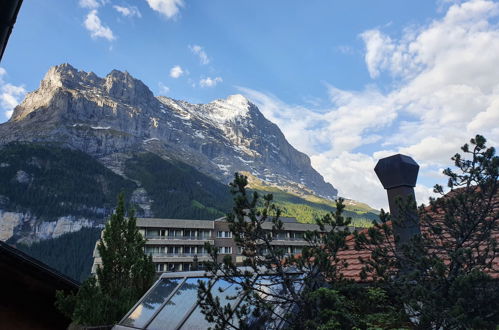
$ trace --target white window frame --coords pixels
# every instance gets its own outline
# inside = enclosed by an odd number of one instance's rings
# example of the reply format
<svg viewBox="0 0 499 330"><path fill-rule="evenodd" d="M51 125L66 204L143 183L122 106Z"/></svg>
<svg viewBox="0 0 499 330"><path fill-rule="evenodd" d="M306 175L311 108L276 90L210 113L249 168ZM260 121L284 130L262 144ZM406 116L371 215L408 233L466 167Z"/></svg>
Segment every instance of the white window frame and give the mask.
<svg viewBox="0 0 499 330"><path fill-rule="evenodd" d="M220 247L218 247L218 253L221 254L232 254L232 247L222 246Z"/></svg>

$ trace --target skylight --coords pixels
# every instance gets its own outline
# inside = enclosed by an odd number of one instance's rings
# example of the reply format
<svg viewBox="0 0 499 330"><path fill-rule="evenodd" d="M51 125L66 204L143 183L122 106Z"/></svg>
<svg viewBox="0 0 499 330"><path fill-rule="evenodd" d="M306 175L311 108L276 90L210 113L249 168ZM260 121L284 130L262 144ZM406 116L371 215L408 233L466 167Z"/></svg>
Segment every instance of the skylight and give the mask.
<svg viewBox="0 0 499 330"><path fill-rule="evenodd" d="M244 298L241 286L226 277L220 276L211 276L202 271L187 272L163 273L160 278L119 323L113 329L117 330L132 329L160 329L164 330L191 329L206 329L214 325L207 321L198 304L198 290L200 281L210 286L211 293L220 299L222 306L229 303L233 308L238 306ZM251 275L251 281L257 285L261 283L266 283L266 290L279 291L278 284L272 285L274 276L266 274L267 275ZM248 315L247 323L259 322L252 315ZM279 324L272 323L271 328L279 328ZM281 283L277 279L274 283ZM297 274L297 279L302 278Z"/></svg>

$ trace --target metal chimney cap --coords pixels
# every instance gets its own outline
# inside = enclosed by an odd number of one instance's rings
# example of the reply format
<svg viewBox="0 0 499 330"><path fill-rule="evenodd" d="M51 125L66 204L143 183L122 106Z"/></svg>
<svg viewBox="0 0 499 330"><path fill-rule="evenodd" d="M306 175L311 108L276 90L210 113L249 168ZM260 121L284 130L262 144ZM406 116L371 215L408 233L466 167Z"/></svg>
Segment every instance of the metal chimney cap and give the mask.
<svg viewBox="0 0 499 330"><path fill-rule="evenodd" d="M389 189L404 186L415 187L419 170L419 166L411 157L401 154L397 154L379 160L374 170L385 189Z"/></svg>

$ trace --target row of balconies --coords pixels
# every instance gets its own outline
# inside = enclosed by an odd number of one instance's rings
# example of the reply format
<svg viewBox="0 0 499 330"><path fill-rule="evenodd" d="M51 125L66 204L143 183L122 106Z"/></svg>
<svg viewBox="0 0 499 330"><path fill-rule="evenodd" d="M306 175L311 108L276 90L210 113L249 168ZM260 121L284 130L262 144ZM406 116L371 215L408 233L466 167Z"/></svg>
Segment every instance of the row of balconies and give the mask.
<svg viewBox="0 0 499 330"><path fill-rule="evenodd" d="M150 235L146 234L145 238L148 239L152 239L171 240L211 240L214 239L210 236L170 236Z"/></svg>
<svg viewBox="0 0 499 330"><path fill-rule="evenodd" d="M176 257L180 258L185 257L193 257L197 256L198 258L201 257L206 257L210 255L207 253L177 253L157 252L149 252L148 254L154 257L171 257L175 258Z"/></svg>
<svg viewBox="0 0 499 330"><path fill-rule="evenodd" d="M213 240L214 238L210 236L170 236L150 235L146 235L145 239L152 240L205 240ZM303 237L298 237L294 238L290 237L274 237L273 240L276 241L305 241Z"/></svg>

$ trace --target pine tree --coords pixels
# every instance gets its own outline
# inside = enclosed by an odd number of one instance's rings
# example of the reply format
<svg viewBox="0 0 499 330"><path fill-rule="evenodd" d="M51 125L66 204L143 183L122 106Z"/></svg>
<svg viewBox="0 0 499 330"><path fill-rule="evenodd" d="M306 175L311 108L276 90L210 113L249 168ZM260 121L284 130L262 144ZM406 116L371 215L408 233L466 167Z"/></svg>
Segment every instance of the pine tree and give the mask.
<svg viewBox="0 0 499 330"><path fill-rule="evenodd" d="M448 185L449 192L445 193L442 186L436 184L434 191L442 196L437 199L431 198L429 206L422 205L419 209L419 216L422 233L416 236L403 247L403 254L397 254L392 240L393 232L387 224L388 217L384 214L381 223L370 229L368 235L361 235L357 238L358 248L372 250L371 258L365 261L365 275L377 279L381 285L394 294L409 315L415 327L423 329L495 329L499 321L499 310L496 305L499 300L499 284L489 275L497 271L494 261L498 254L497 233L499 229L498 195L499 157L495 155L495 148L486 146L486 139L482 136L478 135L461 148L464 154L456 153L452 159L454 163L454 169L448 168L443 171L448 178ZM400 200L400 215L412 206ZM401 265L406 265L409 271L401 272Z"/></svg>
<svg viewBox="0 0 499 330"><path fill-rule="evenodd" d="M136 227L136 220L133 209L126 218L124 195L120 193L117 207L107 223L97 248L103 264L97 267L97 276L91 276L84 282L76 295L65 296L62 292L57 292L58 299L56 304L60 310L71 318L75 323L85 325L92 325L113 324L120 320L133 305L145 292L151 285L154 279L155 272L151 257L144 254L145 240Z"/></svg>
<svg viewBox="0 0 499 330"><path fill-rule="evenodd" d="M269 194L261 197L258 192L249 193L246 187L248 183L246 176L236 173L234 180L229 186L234 197L233 211L226 216L235 242L245 258L243 262L245 269L237 268L230 256L226 256L222 263L218 262L218 253L215 247L207 245L212 260L204 264L208 272L214 274L222 274L224 281L241 288L241 294L233 296L225 296L226 303L221 303L220 292L211 292L209 287L201 282L198 293L198 300L207 320L213 323L213 329L263 329L271 326L275 322L281 322L289 329L316 329L323 320L322 302L330 303L332 297L345 300L352 299L349 306L343 308L342 312L349 313L348 319L355 319L348 322L343 318L329 319L343 326L347 325L360 328L367 324L371 324L369 317L385 317L389 321L376 323L390 326L398 323L397 315L389 308L389 298L378 299L376 309L365 302L372 296L370 291L347 282L341 275L341 270L347 265L337 257L338 252L347 248L345 240L350 233L347 227L350 223L351 219L343 215L344 206L342 198L337 201L335 211L316 220L319 230L305 232L304 238L308 243L299 256L287 255L285 250L280 246L272 243L276 236L284 232L283 222L279 219L281 212L273 203L273 196ZM258 274L267 280L254 281L253 274ZM233 308L233 301L240 298L239 307ZM329 288L319 292L314 291L323 285ZM291 314L274 312L292 310ZM300 277L292 272L301 272Z"/></svg>

